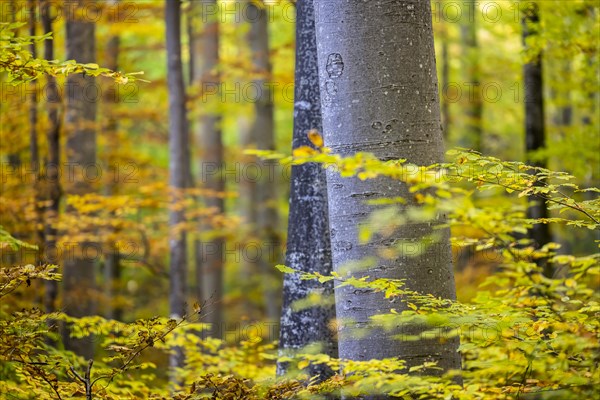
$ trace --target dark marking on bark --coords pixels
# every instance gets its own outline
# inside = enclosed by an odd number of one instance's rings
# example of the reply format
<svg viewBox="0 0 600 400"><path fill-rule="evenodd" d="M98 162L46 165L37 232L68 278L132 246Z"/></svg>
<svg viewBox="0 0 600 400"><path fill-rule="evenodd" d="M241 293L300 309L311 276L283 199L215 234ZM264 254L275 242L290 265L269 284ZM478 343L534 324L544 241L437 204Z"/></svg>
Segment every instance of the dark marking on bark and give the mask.
<svg viewBox="0 0 600 400"><path fill-rule="evenodd" d="M343 60L341 54L337 53L333 53L329 55L327 62L326 70L330 78L339 78L343 74L344 66Z"/></svg>
<svg viewBox="0 0 600 400"><path fill-rule="evenodd" d="M356 193L351 195L350 197L355 198L367 198L377 196L382 196L382 194L378 192L367 192L363 193Z"/></svg>

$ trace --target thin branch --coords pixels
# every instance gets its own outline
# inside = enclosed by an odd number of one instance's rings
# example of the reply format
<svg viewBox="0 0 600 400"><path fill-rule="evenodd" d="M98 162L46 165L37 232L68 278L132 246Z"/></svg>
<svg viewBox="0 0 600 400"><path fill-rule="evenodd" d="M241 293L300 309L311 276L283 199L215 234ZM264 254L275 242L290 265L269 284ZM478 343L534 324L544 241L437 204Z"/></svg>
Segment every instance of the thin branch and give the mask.
<svg viewBox="0 0 600 400"><path fill-rule="evenodd" d="M62 398L60 394L57 389L52 383L46 376L44 371L39 367L36 365L43 365L48 363L34 363L28 362L24 360L22 355L20 353L19 355L21 359L22 360L12 360L15 361L20 362L26 365L32 365L32 366L35 370L41 379L49 385L56 395L58 399L58 400L62 400Z"/></svg>
<svg viewBox="0 0 600 400"><path fill-rule="evenodd" d="M75 376L79 380L84 384L86 395L86 400L93 400L92 392L92 388L93 384L90 380L91 371L93 364L93 359L89 359L88 366L85 373L83 377L75 370L73 366L70 366L70 370Z"/></svg>
<svg viewBox="0 0 600 400"><path fill-rule="evenodd" d="M154 340L144 344L144 345L139 348L127 359L122 366L114 370L111 374L105 375L100 376L91 382L91 387L97 382L103 379L108 379L108 381L104 387L105 389L112 382L116 375L125 371L130 364L137 358L139 354L148 348L154 345ZM169 329L157 338L156 340L162 340L169 334L177 328L187 320L183 317L173 328Z"/></svg>
<svg viewBox="0 0 600 400"><path fill-rule="evenodd" d="M583 213L596 224L600 224L600 221L590 214L584 209L576 202L572 205L545 195L536 193L531 195L532 196L537 197L541 199L564 206ZM497 185L514 191L521 191L521 188L516 188L509 185L503 184L499 182L490 181L479 177L473 180L493 185ZM461 175L457 175L462 178L469 179L473 179L467 176Z"/></svg>

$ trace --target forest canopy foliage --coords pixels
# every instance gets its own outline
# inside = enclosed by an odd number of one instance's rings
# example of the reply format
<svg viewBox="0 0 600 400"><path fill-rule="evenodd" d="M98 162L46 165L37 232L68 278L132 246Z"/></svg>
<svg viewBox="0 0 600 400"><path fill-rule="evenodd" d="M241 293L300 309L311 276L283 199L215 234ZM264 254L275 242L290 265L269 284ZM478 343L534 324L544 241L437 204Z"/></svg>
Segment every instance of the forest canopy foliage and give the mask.
<svg viewBox="0 0 600 400"><path fill-rule="evenodd" d="M38 79L48 74L54 76L67 76L71 74L85 74L93 76L101 76L114 79L118 84L125 84L134 80L136 75L144 74L141 72L124 74L107 68L101 68L98 64L92 63L81 64L73 60L61 62L35 57L27 47L43 41L52 39L52 33L36 36L17 36L18 30L27 24L25 22L15 23L9 23L1 22L0 27L0 35L2 35L2 51L0 61L0 71L7 71L8 80L4 82L14 85L18 85Z"/></svg>

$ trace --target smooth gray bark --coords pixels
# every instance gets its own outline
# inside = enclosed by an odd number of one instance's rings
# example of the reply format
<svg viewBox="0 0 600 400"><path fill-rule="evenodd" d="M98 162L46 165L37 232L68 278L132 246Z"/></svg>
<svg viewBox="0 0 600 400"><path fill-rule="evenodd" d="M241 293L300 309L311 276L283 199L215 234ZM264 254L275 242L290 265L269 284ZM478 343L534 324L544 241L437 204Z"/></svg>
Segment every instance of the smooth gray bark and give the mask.
<svg viewBox="0 0 600 400"><path fill-rule="evenodd" d="M266 317L271 321L279 321L280 305L277 289L279 285L274 267L279 261L277 257L280 241L277 229L278 222L277 199L275 190L276 180L273 172L273 164L268 161L257 160L256 163L261 177L254 183L249 183L248 188L251 202L247 205L252 208L248 213L251 218L249 222L254 226L256 242L252 246L259 245L261 257L256 257L262 291ZM249 1L245 12L250 24L250 29L248 35L248 42L251 52L253 73L260 75L252 82L258 93L254 99L254 119L247 138L242 138L242 146L247 147L254 146L259 149L268 150L275 150L273 93L269 84L271 79L271 70L269 46L268 17L267 10L256 6L253 2ZM245 263L254 264L253 260L247 259Z"/></svg>
<svg viewBox="0 0 600 400"><path fill-rule="evenodd" d="M90 166L96 166L96 126L97 98L89 95L87 90L95 85L95 77L76 73L67 78L65 94L66 98L66 109L65 124L67 161L76 169L72 179L68 179L66 185L66 195L85 195L94 191L93 175L88 176L85 170ZM95 308L95 258L85 254L85 249L97 247L92 241L87 240L82 243L78 243L74 252L67 255L63 263L63 306L66 313L72 316L79 317L93 315ZM95 52L95 24L87 20L67 19L66 24L66 35L67 59L74 59L82 63L92 63L96 61ZM93 356L93 342L92 338L74 339L69 337L68 332L64 332L63 339L66 348L72 350L88 359ZM82 7L87 3L83 1L77 3L77 7Z"/></svg>
<svg viewBox="0 0 600 400"><path fill-rule="evenodd" d="M209 14L204 11L218 9L217 0L191 2L190 29L190 44L191 78L192 83L198 91L209 90L220 85L220 75L218 71L219 59L219 22L217 14ZM199 299L208 300L210 308L203 322L210 323L212 327L210 333L213 337L221 337L221 329L223 322L223 303L224 239L210 221L204 221L199 228L205 232L210 232L213 238L196 242L196 273L197 295ZM195 132L196 141L200 155L200 175L199 184L213 193L204 198L204 206L214 210L214 214L225 214L224 198L220 196L225 190L225 183L222 172L224 157L221 127L221 116L217 110L203 114L197 122ZM208 104L207 107L212 109L215 104Z"/></svg>
<svg viewBox="0 0 600 400"><path fill-rule="evenodd" d="M318 272L324 275L330 275L332 266L328 219L326 183L325 171L320 164L310 163L292 167L286 265L297 270L308 272ZM312 343L321 343L321 353L337 358L337 344L329 324L335 317L335 308L333 304L312 307L298 311L293 309L293 303L309 296L313 293L318 293L325 299L333 297L333 281L322 284L314 280L300 280L296 274L285 274L283 286L283 304L280 325L279 349L281 355L290 355ZM322 131L320 97L313 0L299 0L296 4L297 9L296 28L296 55L293 148L312 145L306 136L310 130ZM333 375L331 369L321 365L313 365L309 368L311 376L320 375L321 380ZM277 375L284 375L287 368L286 363L278 363Z"/></svg>
<svg viewBox="0 0 600 400"><path fill-rule="evenodd" d="M59 263L56 252L57 234L56 224L58 220L60 208L60 202L62 191L60 183L58 167L60 163L60 125L59 108L61 104L56 78L50 75L46 75L46 107L48 123L46 130L47 149L48 154L45 165L44 183L44 192L47 202L44 212L44 262L55 264ZM48 313L56 311L56 301L58 297L58 281L45 281L44 309ZM52 20L50 14L50 2L44 2L42 7L42 22L44 34L52 32ZM54 42L47 39L44 43L44 59L49 60L54 60Z"/></svg>
<svg viewBox="0 0 600 400"><path fill-rule="evenodd" d="M444 95L441 101L441 110L442 114L441 117L442 121L444 138L447 140L450 136L451 119L449 102L447 98L447 92L450 82L450 70L448 38L443 36L442 41L442 62L441 85L443 89L442 93L446 94ZM444 31L447 37L447 30Z"/></svg>
<svg viewBox="0 0 600 400"><path fill-rule="evenodd" d="M189 146L185 99L186 99L181 56L181 4L180 0L165 1L165 7L167 58L167 76L169 91L169 186L172 193L171 205L174 206L182 200L182 193L189 181ZM169 226L171 230L169 235L170 265L169 275L170 279L169 304L172 317L179 318L185 315L187 264L186 232L174 233L172 229L185 221L184 210L171 208L169 215ZM170 359L170 364L173 368L182 366L184 361L182 349L175 349L176 353Z"/></svg>
<svg viewBox="0 0 600 400"><path fill-rule="evenodd" d="M415 164L426 165L442 161L444 152L438 95L430 4L422 1L401 1L314 0L317 16L317 42L325 144L338 154L351 155L357 152L371 152L382 160L405 158ZM327 185L334 271L339 271L344 264L371 256L378 261L364 272L355 272L356 276L368 275L372 278L405 279L409 289L449 299L455 299L455 287L452 269L448 230L441 230L441 241L425 250L422 255L414 257L402 254L393 261L378 258L378 248L395 245L393 240L383 241L376 236L367 244L359 244L357 232L359 224L367 224L366 218L376 207L365 204L367 199L403 197L410 202L412 197L403 183L382 178L361 181L357 178L341 178L337 173L327 170ZM340 358L363 360L396 357L406 360L409 366L435 359L444 371L461 368L456 339L441 343L436 340L408 342L394 340L389 333L375 326L370 317L399 307L397 303L393 305L380 294L348 287L336 289L336 315L341 324L338 337ZM394 239L418 242L433 232L435 222L403 225L395 235ZM413 333L420 328L413 326L400 326L399 333ZM370 328L366 336L360 338L355 334L362 328ZM376 232L377 226L369 226Z"/></svg>
<svg viewBox="0 0 600 400"><path fill-rule="evenodd" d="M525 107L525 142L527 154L545 148L545 112L544 107L542 55L540 52L535 59L524 65ZM528 48L527 38L538 33L531 29L537 29L539 22L539 12L537 4L530 3L524 14L522 23L524 48ZM529 237L537 249L552 241L549 225L540 223L534 225L529 231ZM527 213L528 218L548 218L549 214L546 202L542 199L535 197L530 197ZM552 266L544 260L538 260L539 265L543 267L545 276L552 277L554 272ZM532 166L546 167L546 161L529 162Z"/></svg>

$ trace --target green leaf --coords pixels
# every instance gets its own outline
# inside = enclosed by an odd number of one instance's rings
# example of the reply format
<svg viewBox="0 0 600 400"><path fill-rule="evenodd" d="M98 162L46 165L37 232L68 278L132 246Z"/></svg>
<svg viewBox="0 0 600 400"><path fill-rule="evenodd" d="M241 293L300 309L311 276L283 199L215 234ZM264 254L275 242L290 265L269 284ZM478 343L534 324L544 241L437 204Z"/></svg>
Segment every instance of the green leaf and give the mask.
<svg viewBox="0 0 600 400"><path fill-rule="evenodd" d="M296 273L297 271L287 266L280 264L275 266L280 272L285 273Z"/></svg>

